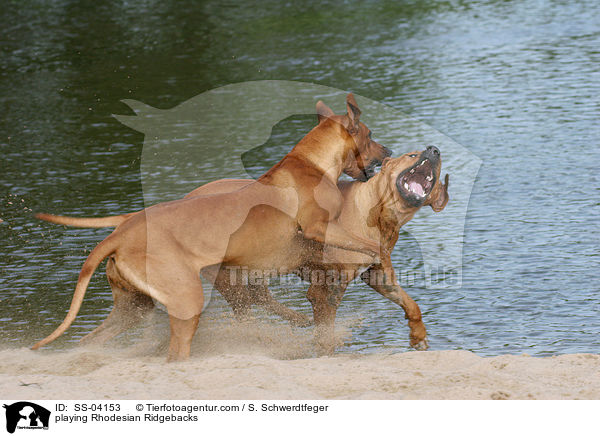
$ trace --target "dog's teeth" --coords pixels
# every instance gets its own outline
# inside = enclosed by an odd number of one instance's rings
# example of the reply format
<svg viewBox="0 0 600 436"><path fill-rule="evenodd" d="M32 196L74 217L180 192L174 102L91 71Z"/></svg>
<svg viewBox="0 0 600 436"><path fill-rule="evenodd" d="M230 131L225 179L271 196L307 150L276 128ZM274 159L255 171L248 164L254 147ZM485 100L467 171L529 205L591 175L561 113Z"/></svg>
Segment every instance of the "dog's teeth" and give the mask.
<svg viewBox="0 0 600 436"><path fill-rule="evenodd" d="M432 176L429 176L425 179L428 181L432 181L433 177L432 179Z"/></svg>
<svg viewBox="0 0 600 436"><path fill-rule="evenodd" d="M415 169L413 168L410 172L412 175L414 173Z"/></svg>

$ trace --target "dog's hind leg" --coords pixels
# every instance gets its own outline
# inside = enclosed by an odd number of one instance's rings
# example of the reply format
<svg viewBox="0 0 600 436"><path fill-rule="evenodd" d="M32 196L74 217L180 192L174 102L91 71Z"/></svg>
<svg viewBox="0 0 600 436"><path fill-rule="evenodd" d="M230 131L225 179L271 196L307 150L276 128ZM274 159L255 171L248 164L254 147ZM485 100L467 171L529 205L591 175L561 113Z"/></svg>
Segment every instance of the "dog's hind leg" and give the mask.
<svg viewBox="0 0 600 436"><path fill-rule="evenodd" d="M289 308L275 299L270 292L267 286L261 285L256 285L252 286L248 286L257 304L265 308L269 312L278 316L296 326L305 327L312 325L312 320L306 315Z"/></svg>
<svg viewBox="0 0 600 436"><path fill-rule="evenodd" d="M198 325L199 319L204 307L204 297L202 284L199 273L203 266L195 267L185 263L185 258L146 255L143 259L145 268L139 266L139 259L127 258L129 268L137 263L137 271L145 271L143 287L167 308L170 320L171 333L167 361L180 361L189 358L192 340Z"/></svg>
<svg viewBox="0 0 600 436"><path fill-rule="evenodd" d="M227 268L220 268L216 274L214 269L209 269L203 270L203 275L210 279L214 282L214 286L219 292L231 307L234 313L235 317L238 321L243 321L248 317L252 303L252 298L249 285L244 285L240 277L233 276L234 273L237 274L237 268L231 271Z"/></svg>
<svg viewBox="0 0 600 436"><path fill-rule="evenodd" d="M154 306L152 299L143 294L137 293L131 293L115 287L113 290L114 306L110 314L102 324L80 340L81 345L99 345L104 343L123 332L137 325Z"/></svg>
<svg viewBox="0 0 600 436"><path fill-rule="evenodd" d="M98 327L80 340L81 344L87 345L96 344L102 344L139 323L154 307L152 299L146 295L134 290L126 290L126 284L119 276L113 260L109 259L107 265L107 275L109 283L112 289L114 304L112 311L104 322Z"/></svg>
<svg viewBox="0 0 600 436"><path fill-rule="evenodd" d="M332 285L318 284L311 284L307 293L307 298L313 307L315 330L315 337L318 354L330 355L334 352L336 347L335 328L335 319L338 307L345 291L345 286L340 284Z"/></svg>
<svg viewBox="0 0 600 436"><path fill-rule="evenodd" d="M243 320L247 317L252 304L256 304L263 307L269 312L289 321L294 325L304 327L312 324L310 318L285 306L273 298L267 286L263 285L244 285L241 278L231 274L237 270L230 271L226 268L222 268L215 276L213 271L205 271L202 273L214 281L214 285L232 308L234 314L238 320Z"/></svg>
<svg viewBox="0 0 600 436"><path fill-rule="evenodd" d="M168 353L167 361L181 361L189 358L190 354L192 340L197 328L199 322L200 314L198 314L187 320L182 320L173 316L170 316L171 335Z"/></svg>

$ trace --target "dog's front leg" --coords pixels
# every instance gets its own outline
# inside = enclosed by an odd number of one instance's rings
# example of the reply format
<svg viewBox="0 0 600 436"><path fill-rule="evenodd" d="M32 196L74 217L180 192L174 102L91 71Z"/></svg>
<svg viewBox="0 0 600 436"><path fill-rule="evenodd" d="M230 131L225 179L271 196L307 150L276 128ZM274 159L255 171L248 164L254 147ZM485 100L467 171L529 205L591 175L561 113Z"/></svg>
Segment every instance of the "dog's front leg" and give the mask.
<svg viewBox="0 0 600 436"><path fill-rule="evenodd" d="M395 280L393 284L389 284L389 274L386 268L381 265L374 265L361 275L361 279L373 289L382 295L403 308L410 330L410 345L417 350L426 350L428 347L426 336L427 332L423 322L420 309L416 302L411 298Z"/></svg>

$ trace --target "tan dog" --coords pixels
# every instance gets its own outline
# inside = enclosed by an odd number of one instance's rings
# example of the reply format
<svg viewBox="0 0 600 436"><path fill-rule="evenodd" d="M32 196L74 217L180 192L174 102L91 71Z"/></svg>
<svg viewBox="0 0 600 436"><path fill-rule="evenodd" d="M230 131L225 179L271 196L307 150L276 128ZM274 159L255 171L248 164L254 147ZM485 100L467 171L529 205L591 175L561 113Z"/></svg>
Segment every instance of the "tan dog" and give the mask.
<svg viewBox="0 0 600 436"><path fill-rule="evenodd" d="M385 297L402 307L410 329L410 345L419 350L427 350L426 329L422 321L420 308L398 283L392 267L390 254L398 239L400 227L412 219L415 213L424 205L428 205L436 212L443 210L449 200L448 191L449 177L447 173L443 184L440 179L441 161L439 150L431 146L424 151L408 153L397 159L385 159L381 172L366 183L344 183L340 185L346 204L339 219L341 225L356 234L378 240L383 248L380 263L374 263L363 255L326 246L323 264L312 268L320 268L326 276L329 271L338 271L338 286L328 286L322 283L311 283L307 296L313 307L314 321L317 327L317 338L325 352L332 353L334 346L334 323L337 309L349 283L359 274L362 280Z"/></svg>
<svg viewBox="0 0 600 436"><path fill-rule="evenodd" d="M291 259L302 259L294 268L304 277L312 282L307 295L313 309L317 340L322 352L329 354L334 350L334 323L337 310L348 284L360 274L362 279L375 290L403 308L410 330L410 345L419 350L427 349L426 330L419 307L409 295L399 286L392 268L390 254L398 238L401 226L412 219L415 213L424 205L428 205L436 212L443 210L448 202L448 174L443 184L440 180L441 162L440 151L431 145L424 152L410 152L398 158L384 160L381 171L365 183L355 182L342 182L338 183L344 199L344 206L339 217L340 224L353 233L365 238L379 241L382 247L381 263L374 263L372 258L355 252L328 247L323 251L306 241L300 240L286 251L278 254L280 262L272 266L292 265ZM299 324L303 323L302 315L273 303L271 295L265 285L245 285L237 277L232 280L231 269L221 269L215 282L215 286L238 313L243 313L253 303L259 303L276 313ZM188 196L235 190L245 186L250 181L229 179L213 182L191 192ZM301 274L308 269L309 274Z"/></svg>
<svg viewBox="0 0 600 436"><path fill-rule="evenodd" d="M112 337L153 307L153 297L166 307L170 316L171 332L168 360L180 360L189 357L190 347L204 304L204 298L199 273L210 276L217 273L222 263L244 264L252 268L264 269L277 262L277 254L284 251L300 237L320 243L366 254L376 259L382 249L378 242L348 233L337 221L344 202L336 181L343 171L357 179L366 179L371 168L389 155L389 151L371 139L370 130L359 121L360 111L351 93L347 98L347 115L337 115L321 102L316 103L320 122L281 161L256 181L235 192L206 196L197 196L156 205L132 215L90 253L81 270L69 312L63 322L51 335L34 345L36 349L56 339L71 325L79 310L92 274L104 258L108 257L107 274L114 296L114 308L106 321L88 336Z"/></svg>
<svg viewBox="0 0 600 436"><path fill-rule="evenodd" d="M417 349L427 349L426 332L419 307L394 280L390 285L382 278L383 262L391 263L389 255L398 238L400 227L411 219L421 206L428 205L436 212L442 211L448 201L448 174L443 185L440 181L441 159L438 150L433 146L424 151L408 153L398 158L385 160L381 171L366 183L354 182L342 182L338 183L344 198L344 205L339 220L342 225L358 235L380 241L385 248L381 264L374 264L370 257L327 247L324 254L322 249L300 239L278 255L279 262L270 267L289 266L297 259L296 270L322 271L321 276L308 273L308 277L333 277L335 286L329 286L325 283L312 283L307 295L313 306L317 337L322 352L331 353L334 347L334 324L337 308L348 284L363 270L361 278L374 289L403 308L410 328L410 344ZM233 282L230 272L223 268L217 276L215 285L238 315L243 315L253 303L262 305L272 312L301 325L309 324L306 317L280 304L273 299L267 287L255 284L245 285L241 280ZM99 218L76 218L57 216L50 216L53 222L84 227L117 226L133 214ZM205 185L189 193L187 197L236 191L250 184L250 180L223 179ZM44 220L48 215L40 216ZM237 266L231 263L226 266Z"/></svg>

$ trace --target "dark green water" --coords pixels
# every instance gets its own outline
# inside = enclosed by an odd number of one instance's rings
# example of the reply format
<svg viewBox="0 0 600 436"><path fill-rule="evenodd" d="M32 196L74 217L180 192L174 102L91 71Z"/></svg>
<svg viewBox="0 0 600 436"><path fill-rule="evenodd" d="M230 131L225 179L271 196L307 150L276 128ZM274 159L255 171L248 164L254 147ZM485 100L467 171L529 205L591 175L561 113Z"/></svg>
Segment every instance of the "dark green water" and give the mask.
<svg viewBox="0 0 600 436"><path fill-rule="evenodd" d="M439 130L483 160L470 199L464 231L462 288L449 290L406 287L422 308L433 349L468 349L486 355L527 352L535 355L600 351L600 181L600 4L591 0L577 1L502 1L347 2L343 5L307 1L296 7L284 2L246 2L242 5L184 1L136 2L118 6L73 2L5 2L0 9L0 184L0 343L4 346L25 346L51 332L65 315L84 256L110 231L102 229L69 229L35 222L30 210L98 217L142 208L140 161L144 136L118 122L111 114L132 114L122 99L135 99L166 110L215 87L241 82L269 79L309 82L350 91L391 106ZM339 313L351 326L352 335L346 351L406 350L407 330L400 310L364 286L356 285L347 294ZM96 273L77 322L65 339L74 340L97 325L110 310L112 298L104 276ZM294 289L274 289L279 300L308 311L301 286ZM395 250L395 261L418 262L419 251L404 237ZM209 162L198 170L197 185L217 178ZM257 154L249 174L268 167ZM213 298L211 311L227 310L218 297Z"/></svg>

